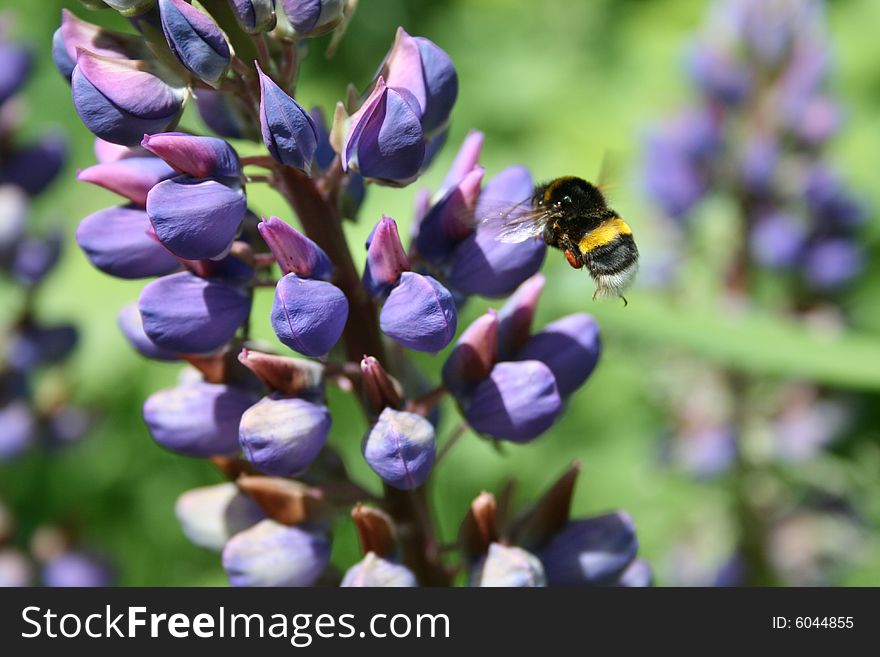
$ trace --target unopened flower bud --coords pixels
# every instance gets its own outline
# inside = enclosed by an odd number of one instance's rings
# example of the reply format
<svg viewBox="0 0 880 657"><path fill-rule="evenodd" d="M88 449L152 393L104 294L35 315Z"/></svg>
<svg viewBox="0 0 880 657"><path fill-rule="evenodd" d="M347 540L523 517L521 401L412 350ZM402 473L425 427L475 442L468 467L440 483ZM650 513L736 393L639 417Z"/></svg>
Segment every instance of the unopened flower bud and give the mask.
<svg viewBox="0 0 880 657"><path fill-rule="evenodd" d="M247 410L242 416L239 429L239 440L245 456L262 473L277 476L290 476L298 474L307 469L325 443L331 426L331 417L326 406L295 397L287 397L274 394L264 398Z"/></svg>
<svg viewBox="0 0 880 657"><path fill-rule="evenodd" d="M223 34L212 18L183 0L158 0L162 29L171 51L181 64L199 78L211 84L217 84L226 72L230 62L230 49Z"/></svg>
<svg viewBox="0 0 880 657"><path fill-rule="evenodd" d="M344 0L279 0L290 25L298 37L313 37L322 35L334 29L343 19Z"/></svg>
<svg viewBox="0 0 880 657"><path fill-rule="evenodd" d="M435 457L435 437L434 428L428 420L416 414L386 408L364 438L362 451L368 464L385 482L396 488L406 490L413 489L424 483L431 471Z"/></svg>
<svg viewBox="0 0 880 657"><path fill-rule="evenodd" d="M475 569L471 576L470 586L481 587L543 587L547 585L543 567L539 559L532 554L516 546L509 546L498 543L492 543L485 558Z"/></svg>
<svg viewBox="0 0 880 657"><path fill-rule="evenodd" d="M320 363L309 360L268 354L244 348L237 358L241 363L250 370L271 390L287 396L305 395L321 395L324 381L324 366Z"/></svg>
<svg viewBox="0 0 880 657"><path fill-rule="evenodd" d="M285 525L298 525L323 521L331 514L331 508L322 489L308 486L300 482L284 478L252 475L240 475L236 481L237 486L256 502L266 515L275 521Z"/></svg>
<svg viewBox="0 0 880 657"><path fill-rule="evenodd" d="M455 249L474 232L472 222L479 198L481 194L480 188L484 173L484 168L476 166L464 176L458 184L450 188L440 200L434 204L420 222L418 234L415 241L416 250L431 263L440 264L446 261Z"/></svg>
<svg viewBox="0 0 880 657"><path fill-rule="evenodd" d="M274 28L276 23L275 0L231 0L230 3L238 21L242 28L249 33L256 33L270 31Z"/></svg>
<svg viewBox="0 0 880 657"><path fill-rule="evenodd" d="M257 66L260 79L261 98L260 103L260 123L263 140L270 154L277 162L309 172L318 144L317 128L310 115L291 97L287 94Z"/></svg>
<svg viewBox="0 0 880 657"><path fill-rule="evenodd" d="M224 483L192 489L183 493L177 500L175 506L175 514L187 538L194 544L218 552L222 551L225 544L232 536L264 519L265 515L259 506L247 495L241 492L233 482Z"/></svg>
<svg viewBox="0 0 880 657"><path fill-rule="evenodd" d="M413 587L417 586L415 575L406 567L378 556L373 552L368 552L361 561L354 565L346 572L340 585L342 587Z"/></svg>
<svg viewBox="0 0 880 657"><path fill-rule="evenodd" d="M332 274L333 264L323 250L315 242L292 227L284 221L276 217L269 217L258 224L258 230L271 251L284 275L294 273L301 278L311 278L329 280Z"/></svg>
<svg viewBox="0 0 880 657"><path fill-rule="evenodd" d="M365 356L361 362L361 369L363 377L363 390L365 398L374 412L378 413L386 407L399 408L403 403L403 391L400 383L388 374L376 358L371 356Z"/></svg>
<svg viewBox="0 0 880 657"><path fill-rule="evenodd" d="M148 58L149 52L146 42L137 36L109 30L80 19L67 9L62 9L61 25L53 36L52 47L53 59L60 73L69 81L76 64L78 48L106 57L137 60Z"/></svg>
<svg viewBox="0 0 880 657"><path fill-rule="evenodd" d="M322 534L297 527L286 526L266 519L232 537L225 546L222 557L223 566L229 577L232 586L311 586L317 581L329 562L330 550L329 542Z"/></svg>
<svg viewBox="0 0 880 657"><path fill-rule="evenodd" d="M498 357L498 336L499 322L497 312L491 309L471 323L460 336L455 347L444 364L442 372L443 383L457 397L465 396L484 379L488 378Z"/></svg>
<svg viewBox="0 0 880 657"><path fill-rule="evenodd" d="M283 344L303 355L314 357L326 355L338 341L342 334L348 317L348 302L343 292L332 284L322 280L301 278L291 272L280 279L276 285L271 317L271 322L276 335Z"/></svg>
<svg viewBox="0 0 880 657"><path fill-rule="evenodd" d="M499 311L498 346L501 359L505 360L509 359L526 345L531 335L532 326L538 302L546 280L539 272L522 283Z"/></svg>
<svg viewBox="0 0 880 657"><path fill-rule="evenodd" d="M177 171L193 178L216 178L234 185L241 178L241 167L237 153L227 141L214 137L197 136L179 132L160 133L144 135L140 145L163 160Z"/></svg>
<svg viewBox="0 0 880 657"><path fill-rule="evenodd" d="M399 281L402 273L410 270L410 264L401 243L395 219L383 215L382 219L376 224L369 241L367 257L363 278L364 284L368 292L375 297L381 297Z"/></svg>
<svg viewBox="0 0 880 657"><path fill-rule="evenodd" d="M420 123L418 102L408 90L388 87L380 76L369 98L365 100L360 109L349 118L341 153L342 164L345 171L353 170L361 173L364 177L389 184L406 185L418 176L425 154L424 134Z"/></svg>
<svg viewBox="0 0 880 657"><path fill-rule="evenodd" d="M401 345L418 351L437 352L444 348L454 337L457 326L457 314L453 297L445 287L433 278L412 272L403 272L398 283L390 292L382 308L380 315L380 327L383 332Z"/></svg>

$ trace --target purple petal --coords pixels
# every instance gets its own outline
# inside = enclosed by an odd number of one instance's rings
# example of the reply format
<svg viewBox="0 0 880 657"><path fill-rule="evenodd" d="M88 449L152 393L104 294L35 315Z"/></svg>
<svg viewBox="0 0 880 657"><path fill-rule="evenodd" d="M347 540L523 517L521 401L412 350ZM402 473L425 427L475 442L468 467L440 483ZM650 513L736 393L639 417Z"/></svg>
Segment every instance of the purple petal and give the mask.
<svg viewBox="0 0 880 657"><path fill-rule="evenodd" d="M54 587L107 587L113 582L113 571L109 563L104 559L93 554L83 552L67 551L49 561L45 566L42 572L42 578L45 586Z"/></svg>
<svg viewBox="0 0 880 657"><path fill-rule="evenodd" d="M409 262L401 243L395 219L383 215L382 219L377 223L372 232L369 241L367 257L363 278L367 292L374 297L380 297L399 281L402 273L410 269Z"/></svg>
<svg viewBox="0 0 880 657"><path fill-rule="evenodd" d="M444 384L458 399L471 393L474 387L489 376L496 361L498 350L498 331L499 327L498 314L491 308L488 312L474 320L462 334L443 366L442 375Z"/></svg>
<svg viewBox="0 0 880 657"><path fill-rule="evenodd" d="M141 145L146 149L160 158L180 173L197 178L208 178L229 179L230 184L238 182L241 177L241 168L237 152L224 140L213 137L203 137L177 132L144 135Z"/></svg>
<svg viewBox="0 0 880 657"><path fill-rule="evenodd" d="M474 430L497 439L518 442L528 442L550 428L560 413L562 404L553 373L545 364L538 361L521 361L517 362L502 362L495 365L489 377L477 386L470 399L463 405L466 418Z"/></svg>
<svg viewBox="0 0 880 657"><path fill-rule="evenodd" d="M409 490L416 488L425 482L433 466L436 450L434 429L430 422L420 415L386 408L364 438L362 446L363 455L369 466L388 484L398 489Z"/></svg>
<svg viewBox="0 0 880 657"><path fill-rule="evenodd" d="M256 133L255 128L250 125L245 115L246 111L245 105L240 98L229 94L209 89L199 89L195 95L196 105L200 116L204 122L212 131L225 138L233 139L252 138Z"/></svg>
<svg viewBox="0 0 880 657"><path fill-rule="evenodd" d="M864 255L859 245L852 240L844 238L834 238L821 241L810 247L805 256L804 267L804 272L809 283L816 289L824 291L835 290L851 282L863 269L865 262Z"/></svg>
<svg viewBox="0 0 880 657"><path fill-rule="evenodd" d="M117 322L120 329L130 343L141 355L155 360L172 361L179 359L176 354L157 346L144 332L142 319L136 303L131 303L121 309L117 316Z"/></svg>
<svg viewBox="0 0 880 657"><path fill-rule="evenodd" d="M0 405L0 461L8 460L18 456L24 452L35 443L37 436L37 422L26 400L21 399Z"/></svg>
<svg viewBox="0 0 880 657"><path fill-rule="evenodd" d="M758 263L773 269L784 269L795 265L803 253L807 238L805 226L802 219L796 216L782 211L778 211L763 216L756 220L749 236L752 255Z"/></svg>
<svg viewBox="0 0 880 657"><path fill-rule="evenodd" d="M183 0L158 0L162 28L171 51L183 65L201 79L216 84L225 73L230 62L230 52L224 36L216 24L211 18Z"/></svg>
<svg viewBox="0 0 880 657"><path fill-rule="evenodd" d="M507 360L522 349L529 340L538 301L546 281L545 277L539 273L526 280L514 293L499 311L498 348L500 359Z"/></svg>
<svg viewBox="0 0 880 657"><path fill-rule="evenodd" d="M313 241L277 217L269 217L258 224L258 230L274 256L283 274L295 273L302 278L314 278L329 280L332 274L333 265L326 253Z"/></svg>
<svg viewBox="0 0 880 657"><path fill-rule="evenodd" d="M9 345L6 358L8 367L19 372L25 372L41 365L50 365L64 360L69 357L78 341L78 333L75 327L69 324L61 324L52 326L40 326L28 325L21 328L14 335Z"/></svg>
<svg viewBox="0 0 880 657"><path fill-rule="evenodd" d="M298 36L318 36L331 30L342 20L344 4L343 0L280 0L287 18Z"/></svg>
<svg viewBox="0 0 880 657"><path fill-rule="evenodd" d="M567 316L548 324L543 330L532 337L521 352L517 356L517 360L538 360L547 365L554 374L559 394L564 398L571 394L585 382L597 364L601 350L599 326L589 314L579 313Z"/></svg>
<svg viewBox="0 0 880 657"><path fill-rule="evenodd" d="M210 280L202 279L186 271L160 278L148 284L141 293L138 305L143 321L144 333L160 347L176 353L205 353L219 348L231 339L250 313L251 300L248 294L239 287L216 279Z"/></svg>
<svg viewBox="0 0 880 657"><path fill-rule="evenodd" d="M623 573L635 557L638 545L631 517L624 512L615 512L596 517L571 521L538 552L544 566L548 582L552 586L566 586L590 584L597 585L610 584Z"/></svg>
<svg viewBox="0 0 880 657"><path fill-rule="evenodd" d="M112 31L80 19L66 9L62 9L61 25L53 37L52 53L56 66L64 77L69 81L77 60L77 50L82 49L104 57L127 59L143 59L149 57L149 50L144 40L139 36Z"/></svg>
<svg viewBox="0 0 880 657"><path fill-rule="evenodd" d="M143 135L167 131L175 123L181 114L186 93L185 88L174 88L149 71L143 69L138 62L105 58L80 50L72 77L72 86L74 103L81 120L92 133L106 141L126 145L134 145L140 142Z"/></svg>
<svg viewBox="0 0 880 657"><path fill-rule="evenodd" d="M311 109L309 113L316 130L317 140L317 145L314 158L319 170L326 171L327 169L335 159L336 154L330 141L330 136L325 117L321 108L316 106Z"/></svg>
<svg viewBox="0 0 880 657"><path fill-rule="evenodd" d="M146 209L159 241L170 251L181 258L192 260L217 258L228 250L246 213L246 196L239 186L232 187L213 179L197 179L184 176L179 176L159 183L148 193Z"/></svg>
<svg viewBox="0 0 880 657"><path fill-rule="evenodd" d="M271 321L276 335L281 342L295 351L307 356L317 357L328 353L341 337L348 317L348 302L342 291L330 283L320 280L299 278L296 274L287 274L277 283L271 316Z"/></svg>
<svg viewBox="0 0 880 657"><path fill-rule="evenodd" d="M543 240L537 239L515 244L498 241L498 233L482 225L477 231L465 239L453 252L449 275L449 283L456 289L466 294L477 294L488 297L501 297L510 294L522 283L540 269L546 253L546 247Z"/></svg>
<svg viewBox="0 0 880 657"><path fill-rule="evenodd" d="M309 172L318 144L318 136L317 129L310 115L292 98L283 91L272 79L265 75L258 66L261 93L260 106L260 123L263 140L272 157L280 163Z"/></svg>
<svg viewBox="0 0 880 657"><path fill-rule="evenodd" d="M651 566L644 559L635 559L620 576L616 584L617 586L639 588L647 587L651 586L653 579L653 574Z"/></svg>
<svg viewBox="0 0 880 657"><path fill-rule="evenodd" d="M1 186L0 191L0 262L5 266L8 258L13 255L16 247L24 237L26 220L28 212L28 200L23 191L13 186Z"/></svg>
<svg viewBox="0 0 880 657"><path fill-rule="evenodd" d="M484 140L483 132L476 131L470 131L465 138L437 194L438 197L442 197L451 189L459 185L466 175L477 167Z"/></svg>
<svg viewBox="0 0 880 657"><path fill-rule="evenodd" d="M80 171L77 176L78 180L94 184L120 195L142 207L146 205L147 196L150 189L160 182L173 176L175 171L166 163L156 157L131 157L110 162L97 164Z"/></svg>
<svg viewBox="0 0 880 657"><path fill-rule="evenodd" d="M240 444L247 459L262 473L275 476L292 476L304 472L317 456L326 441L331 425L331 418L327 407L298 398L274 395L265 397L246 411L241 420L239 431Z"/></svg>
<svg viewBox="0 0 880 657"><path fill-rule="evenodd" d="M219 484L192 489L183 493L177 500L175 506L175 514L185 535L193 544L216 551L221 552L225 544L233 535L250 527L264 519L265 514L252 498L244 493L231 481Z"/></svg>
<svg viewBox="0 0 880 657"><path fill-rule="evenodd" d="M322 534L297 527L284 526L271 520L266 519L232 537L223 550L222 561L232 586L313 586L329 563L330 544Z"/></svg>
<svg viewBox="0 0 880 657"><path fill-rule="evenodd" d="M434 264L440 264L447 260L451 252L469 236L473 234L473 218L481 195L480 186L485 170L481 167L477 166L467 173L459 184L448 191L446 195L437 202L420 221L415 244L419 253Z"/></svg>
<svg viewBox="0 0 880 657"><path fill-rule="evenodd" d="M181 385L154 393L144 403L143 411L144 419L153 438L162 446L174 452L193 457L204 457L237 453L239 449L238 430L242 414L257 401L257 396L247 390L225 385L198 382Z"/></svg>
<svg viewBox="0 0 880 657"><path fill-rule="evenodd" d="M148 153L141 145L130 147L111 143L96 137L94 141L93 151L98 163L104 164L130 158L149 157Z"/></svg>
<svg viewBox="0 0 880 657"><path fill-rule="evenodd" d="M424 76L426 102L423 108L422 125L426 134L431 135L447 123L458 93L458 78L453 64L448 54L431 41L423 37L416 37Z"/></svg>
<svg viewBox="0 0 880 657"><path fill-rule="evenodd" d="M14 256L11 268L12 275L23 285L32 286L36 285L44 279L56 266L59 260L62 242L62 235L56 232L46 237L28 237L18 244Z"/></svg>
<svg viewBox="0 0 880 657"><path fill-rule="evenodd" d="M382 308L380 315L380 327L383 332L401 345L418 351L435 352L439 351L449 344L455 334L457 326L457 315L454 301L449 291L433 278L412 272L403 272L399 284L392 289Z"/></svg>
<svg viewBox="0 0 880 657"><path fill-rule="evenodd" d="M113 207L96 212L83 219L76 231L76 240L93 266L108 274L121 278L134 279L168 274L179 268L179 261L161 244L148 234L150 222L146 212L138 208L126 207Z"/></svg>

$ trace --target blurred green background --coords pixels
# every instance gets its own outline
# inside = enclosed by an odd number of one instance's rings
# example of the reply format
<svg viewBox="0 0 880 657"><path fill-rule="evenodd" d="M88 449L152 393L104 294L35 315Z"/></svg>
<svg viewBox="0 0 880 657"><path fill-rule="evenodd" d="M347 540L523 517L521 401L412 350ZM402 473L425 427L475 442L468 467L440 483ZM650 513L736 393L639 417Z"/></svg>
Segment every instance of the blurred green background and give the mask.
<svg viewBox="0 0 880 657"><path fill-rule="evenodd" d="M509 475L520 481L515 500L525 504L576 458L584 464L573 510L579 515L623 508L634 516L643 555L653 564L663 585L672 549L687 537L703 531L706 552L722 554L733 530L726 519L734 502L729 479L698 482L660 463L660 438L669 428L656 377L680 360L733 362L771 378L818 378L862 391L859 421L825 459L791 467L784 477L822 480L847 489L872 528L880 521L880 435L876 391L880 389L880 269L873 256L869 272L844 300L857 336L829 351L809 336L769 319L731 327L710 308L675 310L649 288L629 293L630 306L591 302L592 283L551 252L543 270L548 277L537 325L574 311L595 312L603 329L604 350L598 371L572 398L563 419L541 440L499 452L470 435L453 451L433 479L435 508L445 539L451 539L471 499L482 490L498 491ZM507 0L363 0L336 57L326 62L320 40L305 62L297 97L304 106L321 105L329 112L349 81L363 89L391 42L397 25L433 40L450 53L460 75L460 93L447 146L424 178L405 190L371 188L358 225L348 225L350 243L357 245L382 212L408 225L417 189L438 186L462 138L470 128L486 132L483 162L489 176L514 163L527 164L539 180L569 173L594 178L606 151L614 155L622 172L613 192L614 206L632 224L647 262L656 242L655 214L631 175L646 127L686 103L691 92L682 70L683 51L710 4L696 0L598 0L590 2ZM143 283L114 280L91 268L71 240L79 219L118 200L112 194L75 181L75 171L93 163L92 137L74 114L68 87L53 68L48 49L63 5L89 20L124 28L124 21L110 12L88 12L73 0L3 2L16 17L13 33L39 51L38 70L25 91L25 133L41 133L50 125L67 135L71 152L66 172L33 207L33 222L44 227L60 220L69 239L63 262L38 300L44 317L76 321L83 342L67 369L75 381L78 400L103 414L91 438L49 459L35 454L0 467L0 493L17 512L23 534L46 522L69 519L82 529L82 541L112 555L124 585L197 585L226 583L218 556L191 545L181 533L173 512L175 498L187 489L221 480L210 464L163 452L147 435L139 410L148 394L175 381L178 365L147 362L135 355L116 328L116 311L136 298ZM880 42L875 35L880 6L875 0L839 0L828 5L835 58L833 88L848 110L847 124L830 157L869 205L871 217L864 238L875 257L878 252L880 189L875 182L880 141ZM334 423L330 442L345 455L354 477L376 491L379 482L358 454L363 425L350 400L332 392ZM880 584L880 540L869 530L855 560L836 579L840 584ZM256 183L248 188L251 207L260 214L294 218L278 196ZM353 529L344 518L337 528L333 562L344 568L355 559ZM258 291L255 335L274 341L268 319L272 291ZM488 303L477 299L468 305L460 327L485 310ZM418 358L434 381L441 359ZM188 109L181 126L198 129L198 118ZM13 302L8 289L0 295L4 307Z"/></svg>

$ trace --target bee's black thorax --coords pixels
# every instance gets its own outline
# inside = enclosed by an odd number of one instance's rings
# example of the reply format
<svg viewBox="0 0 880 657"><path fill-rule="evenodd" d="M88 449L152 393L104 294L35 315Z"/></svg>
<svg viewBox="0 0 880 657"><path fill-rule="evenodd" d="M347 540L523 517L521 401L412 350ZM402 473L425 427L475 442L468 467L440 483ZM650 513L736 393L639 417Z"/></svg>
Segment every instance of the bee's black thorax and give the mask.
<svg viewBox="0 0 880 657"><path fill-rule="evenodd" d="M545 243L556 248L577 252L577 245L586 234L600 225L604 220L615 217L616 213L608 208L605 198L596 186L580 178L571 176L558 178L535 188L532 201L534 208L553 213L546 225L543 234Z"/></svg>

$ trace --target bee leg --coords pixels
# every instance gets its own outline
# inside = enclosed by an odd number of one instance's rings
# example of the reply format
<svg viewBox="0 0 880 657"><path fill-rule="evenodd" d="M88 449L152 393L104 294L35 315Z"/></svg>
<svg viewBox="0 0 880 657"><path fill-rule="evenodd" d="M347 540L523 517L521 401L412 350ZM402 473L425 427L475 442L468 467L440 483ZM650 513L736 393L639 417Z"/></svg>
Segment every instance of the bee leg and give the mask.
<svg viewBox="0 0 880 657"><path fill-rule="evenodd" d="M626 298L622 295L620 295L620 297L623 301L624 303L624 307L628 306L628 302Z"/></svg>
<svg viewBox="0 0 880 657"><path fill-rule="evenodd" d="M595 301L598 293L600 292L598 291L600 290L596 289L593 294L592 296L592 300Z"/></svg>
<svg viewBox="0 0 880 657"><path fill-rule="evenodd" d="M570 249L565 249L564 253L567 260L571 267L578 269L582 268L584 265L583 261L578 254L577 254Z"/></svg>

